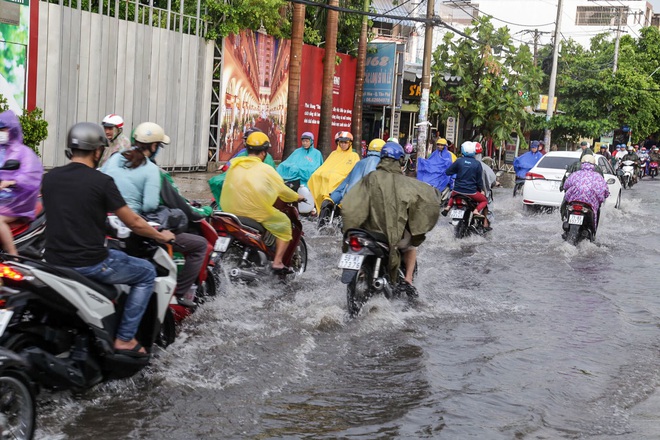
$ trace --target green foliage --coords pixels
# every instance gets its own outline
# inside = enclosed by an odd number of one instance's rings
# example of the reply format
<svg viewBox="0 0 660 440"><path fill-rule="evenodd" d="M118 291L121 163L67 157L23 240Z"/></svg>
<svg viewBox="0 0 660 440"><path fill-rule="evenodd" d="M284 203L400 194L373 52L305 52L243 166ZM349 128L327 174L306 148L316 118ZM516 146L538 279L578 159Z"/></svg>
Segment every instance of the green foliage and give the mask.
<svg viewBox="0 0 660 440"><path fill-rule="evenodd" d="M39 144L47 138L48 134L48 123L43 118L43 111L37 107L32 112L24 111L23 115L17 117L22 127L24 140L24 144L32 149L36 154L40 155L38 149ZM8 110L7 99L0 93L0 113Z"/></svg>
<svg viewBox="0 0 660 440"><path fill-rule="evenodd" d="M281 15L280 10L288 3L283 0L205 0L207 11L205 18L210 23L206 38L213 39L227 36L231 33L236 34L245 29L257 30L263 24L268 34L277 38L290 37L290 24L286 18ZM288 29L288 35L283 34L283 29Z"/></svg>
<svg viewBox="0 0 660 440"><path fill-rule="evenodd" d="M495 28L488 17L482 17L472 22L474 26L466 29L465 33L478 41L448 33L433 54L430 113L440 114L443 118L460 114L472 140L481 136L499 141L509 140L512 133L521 133L523 123L531 119L530 115L525 109L535 104L542 78L540 70L534 67L532 54L527 46L515 47L507 28ZM460 76L461 80L455 85L446 84L445 75Z"/></svg>
<svg viewBox="0 0 660 440"><path fill-rule="evenodd" d="M340 12L338 19L337 52L350 54L356 56L359 39L362 26L362 15L358 14ZM306 6L306 29L308 25L314 30L314 35L318 35L318 42L313 42L305 38L304 42L308 44L319 44L325 40L327 9L310 6ZM362 11L364 8L364 0L339 0L339 7Z"/></svg>

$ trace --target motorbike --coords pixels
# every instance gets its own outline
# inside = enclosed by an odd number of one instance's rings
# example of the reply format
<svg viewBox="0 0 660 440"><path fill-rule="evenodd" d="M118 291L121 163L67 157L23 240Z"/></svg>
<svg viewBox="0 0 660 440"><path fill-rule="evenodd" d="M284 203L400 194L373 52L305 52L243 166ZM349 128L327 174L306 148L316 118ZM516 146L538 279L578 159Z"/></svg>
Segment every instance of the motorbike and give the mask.
<svg viewBox="0 0 660 440"><path fill-rule="evenodd" d="M417 160L417 152L415 151L413 152L405 155L404 170L403 170L406 175L412 174L416 172Z"/></svg>
<svg viewBox="0 0 660 440"><path fill-rule="evenodd" d="M114 350L113 343L127 297L128 286L101 284L83 276L71 268L57 266L38 260L20 256L0 256L0 279L3 285L0 289L0 345L22 355L30 366L28 372L31 378L44 387L57 390L66 389L83 390L104 381L132 376L148 364L150 356L134 357ZM156 268L157 274L153 293L135 336L149 352L155 343L165 346L174 340L175 332L173 315L169 306L176 284L176 266L166 251L154 242L134 235L118 243L109 240L108 246L122 246L131 255L149 259ZM118 236L130 234L130 229L118 230Z"/></svg>
<svg viewBox="0 0 660 440"><path fill-rule="evenodd" d="M519 194L522 194L523 189L525 182L526 179L524 177L522 178L516 176L513 192L513 197L515 197Z"/></svg>
<svg viewBox="0 0 660 440"><path fill-rule="evenodd" d="M594 212L590 205L582 202L575 201L566 203L566 215L567 219L563 224L564 232L562 236L564 240L573 245L577 245L582 240L587 239L591 241L595 240L597 225L594 224Z"/></svg>
<svg viewBox="0 0 660 440"><path fill-rule="evenodd" d="M477 205L476 201L465 195L456 193L453 197L453 205L449 213L454 230L454 234L456 238L463 238L473 234L483 235L490 230L484 226L485 217L474 216L473 212Z"/></svg>
<svg viewBox="0 0 660 440"><path fill-rule="evenodd" d="M37 390L35 385L26 372L29 368L28 364L22 357L7 349L0 348L0 438L7 439L29 440L33 438L36 425L36 396Z"/></svg>
<svg viewBox="0 0 660 440"><path fill-rule="evenodd" d="M271 266L275 253L275 237L263 227L263 225L248 217L239 216L223 211L214 211L210 223L217 233L219 237L215 250L219 253L223 266L227 268L230 281L240 281L248 283L264 277L271 276L272 271ZM284 265L293 269L293 274L280 274L280 278L284 280L289 276L301 275L306 270L307 262L307 246L303 236L303 229L296 203L285 203L278 199L274 206L288 216L292 224L292 239L285 252L283 260Z"/></svg>
<svg viewBox="0 0 660 440"><path fill-rule="evenodd" d="M323 231L336 225L337 228L341 230L342 228L341 210L341 206L334 203L332 199L326 198L322 203L320 212L318 218L317 227L319 231Z"/></svg>
<svg viewBox="0 0 660 440"><path fill-rule="evenodd" d="M639 167L637 173L638 179L641 181L643 177L647 176L647 171L648 161L646 157L640 159L640 162Z"/></svg>
<svg viewBox="0 0 660 440"><path fill-rule="evenodd" d="M649 164L649 175L653 180L658 174L658 162L654 161L650 161Z"/></svg>
<svg viewBox="0 0 660 440"><path fill-rule="evenodd" d="M633 177L635 173L634 166L634 161L630 160L625 160L627 161L622 161L619 168L618 173L619 178L624 189L630 189L634 184L634 179Z"/></svg>
<svg viewBox="0 0 660 440"><path fill-rule="evenodd" d="M391 281L388 271L388 266L390 247L386 236L381 233L355 228L347 230L344 235L342 247L342 255L338 264L339 268L343 270L341 282L347 285L347 306L350 317L354 317L358 315L363 305L375 294L383 293L386 298L390 299L402 294L399 284L404 278L405 266L402 260L398 274L398 279Z"/></svg>

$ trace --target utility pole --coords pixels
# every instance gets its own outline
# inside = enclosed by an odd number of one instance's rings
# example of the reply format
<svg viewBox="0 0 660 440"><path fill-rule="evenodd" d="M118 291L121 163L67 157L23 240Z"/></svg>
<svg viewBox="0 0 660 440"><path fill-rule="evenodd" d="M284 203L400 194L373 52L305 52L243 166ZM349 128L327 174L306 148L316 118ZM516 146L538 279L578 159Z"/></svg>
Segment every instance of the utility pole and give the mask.
<svg viewBox="0 0 660 440"><path fill-rule="evenodd" d="M549 127L549 123L553 115L556 83L558 64L559 47L561 18L562 18L562 12L563 0L558 0L556 24L554 35L553 50L553 60L549 84L548 101L546 115L546 126L544 140L546 148L550 148L551 142L551 131Z"/></svg>
<svg viewBox="0 0 660 440"><path fill-rule="evenodd" d="M422 94L420 104L419 116L417 125L418 129L417 148L417 159L426 158L428 126L431 124L427 121L428 115L428 111L430 91L431 79L430 69L432 53L433 31L434 28L432 20L434 16L434 0L427 0L427 5L425 35L424 51L422 75Z"/></svg>
<svg viewBox="0 0 660 440"><path fill-rule="evenodd" d="M612 75L615 76L617 70L619 51L620 46L621 26L622 14L623 8L620 7L617 22L617 27L615 45L613 65L613 70ZM627 16L626 19L627 21Z"/></svg>
<svg viewBox="0 0 660 440"><path fill-rule="evenodd" d="M355 145L360 145L362 138L362 132L363 94L364 86L367 49L368 31L368 23L369 17L365 14L362 19L362 25L360 37L358 44L357 64L356 75L354 103L352 117L351 130L353 134ZM370 0L364 0L363 11L368 13L370 9Z"/></svg>
<svg viewBox="0 0 660 440"><path fill-rule="evenodd" d="M534 41L533 58L533 62L535 67L537 67L538 46L538 45L540 34L538 29L534 29Z"/></svg>

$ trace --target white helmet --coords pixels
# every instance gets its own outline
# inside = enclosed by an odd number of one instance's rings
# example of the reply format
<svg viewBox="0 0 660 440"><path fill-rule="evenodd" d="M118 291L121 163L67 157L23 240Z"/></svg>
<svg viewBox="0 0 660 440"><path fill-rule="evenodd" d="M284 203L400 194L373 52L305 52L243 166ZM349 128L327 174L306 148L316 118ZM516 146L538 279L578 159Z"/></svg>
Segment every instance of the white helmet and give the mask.
<svg viewBox="0 0 660 440"><path fill-rule="evenodd" d="M140 124L136 127L134 131L133 136L135 140L144 144L150 144L158 142L158 143L169 144L170 142L170 137L165 134L163 128L157 124L150 122L145 122Z"/></svg>
<svg viewBox="0 0 660 440"><path fill-rule="evenodd" d="M587 162L586 163L596 164L596 161L594 156L590 154L586 154L581 158L581 162L583 163Z"/></svg>
<svg viewBox="0 0 660 440"><path fill-rule="evenodd" d="M116 127L120 129L122 129L124 124L124 121L122 117L118 115L114 114L110 114L106 116L105 116L102 121L102 126L105 127Z"/></svg>
<svg viewBox="0 0 660 440"><path fill-rule="evenodd" d="M305 201L298 202L298 210L300 214L308 214L312 212L314 208L313 200L314 199L310 190L306 186L302 185L298 188L298 194L306 199Z"/></svg>
<svg viewBox="0 0 660 440"><path fill-rule="evenodd" d="M464 156L469 157L474 157L476 153L476 142L466 141L461 146L461 151Z"/></svg>

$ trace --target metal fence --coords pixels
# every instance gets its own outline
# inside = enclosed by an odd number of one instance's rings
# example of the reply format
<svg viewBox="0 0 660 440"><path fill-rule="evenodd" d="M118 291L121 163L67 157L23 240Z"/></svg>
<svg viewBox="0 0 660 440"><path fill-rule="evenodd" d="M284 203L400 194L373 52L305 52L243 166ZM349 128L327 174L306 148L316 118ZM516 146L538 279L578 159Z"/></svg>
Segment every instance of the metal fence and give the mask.
<svg viewBox="0 0 660 440"><path fill-rule="evenodd" d="M159 164L165 168L179 170L197 170L205 167L208 157L210 102L214 43L204 40L206 25L200 16L198 0L196 16L185 15L182 1L179 12L171 11L171 0L167 2L167 9L161 9L135 1L90 2L86 0L69 0L56 3L40 2L39 22L37 106L44 109L45 118L49 123L49 136L41 149L44 166L51 167L65 163L64 149L68 127L80 121L100 122L104 115L111 113L120 114L126 122L125 135L141 122L151 121L162 125L172 141L159 156Z"/></svg>

